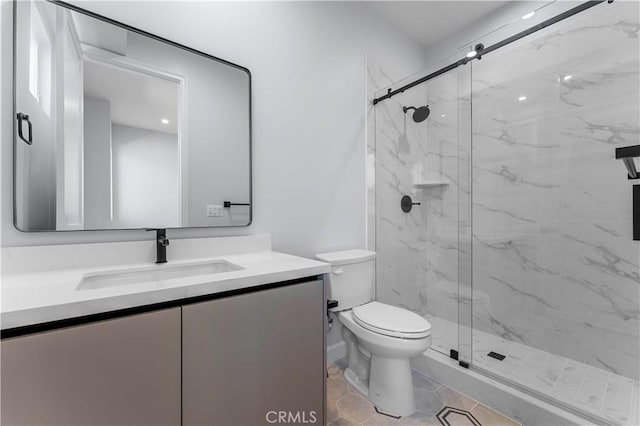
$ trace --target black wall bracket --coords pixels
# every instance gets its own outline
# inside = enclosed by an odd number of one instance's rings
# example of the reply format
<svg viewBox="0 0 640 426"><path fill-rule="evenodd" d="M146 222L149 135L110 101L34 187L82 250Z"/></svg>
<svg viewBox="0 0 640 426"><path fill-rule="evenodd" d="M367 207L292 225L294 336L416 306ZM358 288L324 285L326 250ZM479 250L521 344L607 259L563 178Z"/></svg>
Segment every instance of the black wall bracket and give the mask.
<svg viewBox="0 0 640 426"><path fill-rule="evenodd" d="M640 179L640 174L636 167L634 158L640 157L640 144L631 146L616 148L615 153L615 157L622 160L627 170L627 178L630 180ZM632 205L633 227L633 240L640 241L640 184L635 184L632 189Z"/></svg>
<svg viewBox="0 0 640 426"><path fill-rule="evenodd" d="M615 149L615 155L616 159L621 159L626 167L628 174L628 179L631 180L639 179L640 175L635 165L634 158L640 157L640 145L636 145L632 146L622 147Z"/></svg>

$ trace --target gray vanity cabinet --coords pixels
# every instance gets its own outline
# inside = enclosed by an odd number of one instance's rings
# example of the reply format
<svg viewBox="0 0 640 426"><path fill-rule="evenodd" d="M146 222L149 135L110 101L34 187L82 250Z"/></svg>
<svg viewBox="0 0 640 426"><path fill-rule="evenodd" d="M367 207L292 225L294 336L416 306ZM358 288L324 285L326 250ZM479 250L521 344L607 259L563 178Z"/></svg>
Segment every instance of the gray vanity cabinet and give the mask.
<svg viewBox="0 0 640 426"><path fill-rule="evenodd" d="M246 426L278 423L277 416L286 415L285 423L324 425L324 333L325 305L322 281L311 281L280 287L183 306L183 426L221 425L230 426L237 425Z"/></svg>
<svg viewBox="0 0 640 426"><path fill-rule="evenodd" d="M249 426L276 423L324 425L325 333L325 301L322 281L311 279L203 301L176 301L173 307L45 331L3 338L0 344L1 389L0 424L10 426L26 425L103 426L179 426Z"/></svg>
<svg viewBox="0 0 640 426"><path fill-rule="evenodd" d="M180 335L181 312L178 307L7 339L1 341L1 425L83 425L131 425L176 426L181 422L180 363L181 356Z"/></svg>

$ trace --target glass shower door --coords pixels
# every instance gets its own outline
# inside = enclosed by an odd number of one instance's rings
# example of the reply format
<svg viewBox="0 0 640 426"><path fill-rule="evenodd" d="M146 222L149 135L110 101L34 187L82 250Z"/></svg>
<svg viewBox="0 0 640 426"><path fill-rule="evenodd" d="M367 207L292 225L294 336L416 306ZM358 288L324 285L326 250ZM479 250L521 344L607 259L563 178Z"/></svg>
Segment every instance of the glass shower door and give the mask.
<svg viewBox="0 0 640 426"><path fill-rule="evenodd" d="M638 420L630 417L639 398L640 316L639 242L632 240L632 184L621 161L615 159L614 148L640 144L640 69L638 33L640 26L638 2L618 2L598 6L492 53L473 63L472 85L473 171L472 207L473 211L473 365L494 376L592 417L596 423L638 424Z"/></svg>
<svg viewBox="0 0 640 426"><path fill-rule="evenodd" d="M469 95L471 67L461 67L375 105L375 206L376 276L377 300L409 309L425 317L432 325L432 348L447 355L456 354L464 347L469 349L471 336L469 322L465 332L459 333L459 246L460 189L468 192L469 171L460 169L459 159L461 150L469 154L469 148L461 145L461 138L470 141ZM408 195L415 204L407 213L401 207L401 198ZM422 122L413 108L425 107L429 108L429 116ZM408 81L400 81L393 86L399 87ZM469 204L463 204L469 218ZM468 300L471 292L468 286L466 292ZM466 181L461 186L460 178ZM461 335L465 342L459 342Z"/></svg>

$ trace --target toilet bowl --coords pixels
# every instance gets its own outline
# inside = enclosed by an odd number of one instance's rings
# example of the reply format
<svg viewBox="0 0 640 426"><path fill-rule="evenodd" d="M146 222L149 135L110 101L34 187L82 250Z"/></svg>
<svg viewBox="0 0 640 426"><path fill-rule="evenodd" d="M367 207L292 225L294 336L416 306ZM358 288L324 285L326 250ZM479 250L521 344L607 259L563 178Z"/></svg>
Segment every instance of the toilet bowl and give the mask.
<svg viewBox="0 0 640 426"><path fill-rule="evenodd" d="M330 278L330 297L338 301L338 307L333 310L343 325L342 334L347 346L348 365L345 371L345 380L356 390L373 403L379 412L396 417L409 416L415 412L415 402L411 372L410 359L420 354L431 346L431 325L422 317L410 311L373 300L373 260L376 253L360 250L349 251L320 254L316 258L332 264L332 272Z"/></svg>
<svg viewBox="0 0 640 426"><path fill-rule="evenodd" d="M343 326L343 337L347 343L348 359L348 366L345 372L345 378L350 385L370 400L380 412L394 416L407 416L415 413L415 400L411 372L410 359L420 354L429 348L431 344L431 331L427 321L425 329L420 337L396 337L381 333L359 324L351 310L339 313L339 319ZM390 308L401 309L375 302L369 303L386 306Z"/></svg>

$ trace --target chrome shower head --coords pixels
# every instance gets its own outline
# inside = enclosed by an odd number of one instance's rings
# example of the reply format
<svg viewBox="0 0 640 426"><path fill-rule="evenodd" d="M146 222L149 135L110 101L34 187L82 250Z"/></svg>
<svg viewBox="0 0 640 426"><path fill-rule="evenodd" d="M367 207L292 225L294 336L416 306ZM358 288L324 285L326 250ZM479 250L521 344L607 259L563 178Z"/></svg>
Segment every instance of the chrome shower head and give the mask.
<svg viewBox="0 0 640 426"><path fill-rule="evenodd" d="M425 120L426 120L430 113L429 105L425 105L427 106L416 107L418 108L411 106L409 107L403 106L403 112L406 114L408 110L414 110L414 112L411 118L415 121L413 122L419 123Z"/></svg>

